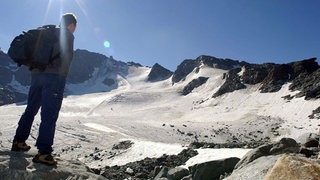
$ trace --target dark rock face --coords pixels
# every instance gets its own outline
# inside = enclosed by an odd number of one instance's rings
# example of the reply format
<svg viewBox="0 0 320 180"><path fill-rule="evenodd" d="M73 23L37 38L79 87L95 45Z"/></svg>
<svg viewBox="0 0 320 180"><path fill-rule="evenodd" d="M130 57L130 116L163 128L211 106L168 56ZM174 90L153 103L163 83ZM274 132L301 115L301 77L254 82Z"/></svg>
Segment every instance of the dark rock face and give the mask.
<svg viewBox="0 0 320 180"><path fill-rule="evenodd" d="M15 97L15 95L13 91L8 88L3 88L0 84L0 106L2 105L14 103Z"/></svg>
<svg viewBox="0 0 320 180"><path fill-rule="evenodd" d="M293 62L288 64L292 69L292 79L296 78L297 77L301 74L305 73L307 74L311 74L315 71L319 69L319 66L317 62L315 61L318 59L314 58L309 58L311 59L301 60L303 61Z"/></svg>
<svg viewBox="0 0 320 180"><path fill-rule="evenodd" d="M233 170L235 166L240 160L239 158L233 157L231 158L223 159L214 161L197 164L194 166L190 167L190 169L193 179L210 180L219 180L220 178L220 176L224 175L227 173L231 173Z"/></svg>
<svg viewBox="0 0 320 180"><path fill-rule="evenodd" d="M26 100L27 96L26 94L18 93L20 92L15 92L12 88L8 86L4 86L0 85L0 106L7 104L10 104L18 102L22 102L22 101Z"/></svg>
<svg viewBox="0 0 320 180"><path fill-rule="evenodd" d="M225 83L221 87L212 97L216 97L224 94L238 89L245 88L245 84L254 84L261 83L262 85L259 90L262 93L276 92L280 90L284 84L288 82L292 82L289 89L293 91L297 90L302 91L295 97L300 97L305 96L306 100L313 98L320 98L320 78L319 80L320 71L318 63L316 62L316 58L313 58L304 60L286 64L280 64L268 63L259 65L257 64L245 64L243 67L244 70L241 76L241 78L237 73L241 72L233 69L229 72ZM235 73L232 71L238 71Z"/></svg>
<svg viewBox="0 0 320 180"><path fill-rule="evenodd" d="M235 69L233 69L229 71L227 75L224 76L226 76L226 80L225 82L213 96L213 98L214 98L229 92L233 92L233 91L246 88L246 87L241 81L239 76L238 75L241 69L239 68Z"/></svg>
<svg viewBox="0 0 320 180"><path fill-rule="evenodd" d="M17 67L13 62L8 55L0 51L0 106L3 105L23 101L26 99L27 95L25 94L19 93L14 90L9 84L12 82L13 78L18 79L20 78L15 75L19 73L19 71L14 71L18 68Z"/></svg>
<svg viewBox="0 0 320 180"><path fill-rule="evenodd" d="M242 66L247 64L249 63L244 62L240 62L235 60L227 59L222 59L210 56L207 56L204 55L200 56L195 60L188 59L183 61L177 68L177 69L174 73L172 79L172 84L176 83L184 79L190 73L196 68L200 66L200 65L204 65L209 67L221 69L226 70L233 69L233 68Z"/></svg>
<svg viewBox="0 0 320 180"><path fill-rule="evenodd" d="M74 55L71 67L70 66L70 71L67 79L67 83L71 83L75 84L83 82L91 78L93 75L95 68L98 68L102 66L103 61L107 61L108 60L106 56L97 53L93 53L85 50L75 50Z"/></svg>
<svg viewBox="0 0 320 180"><path fill-rule="evenodd" d="M3 86L0 85L0 106L7 104L11 104L13 103L25 101L27 98L28 97L27 94L20 93L15 91L12 87L8 86L3 87Z"/></svg>
<svg viewBox="0 0 320 180"><path fill-rule="evenodd" d="M154 82L157 81L161 81L169 78L169 77L174 73L169 70L163 67L157 63L152 67L152 68L148 76L147 82L148 81Z"/></svg>
<svg viewBox="0 0 320 180"><path fill-rule="evenodd" d="M311 119L320 119L320 105L317 109L313 110L311 115L307 116Z"/></svg>
<svg viewBox="0 0 320 180"><path fill-rule="evenodd" d="M284 83L285 83L289 80L290 76L290 67L287 65L278 65L274 64L269 71L269 72L267 76L263 81L262 84L263 84L261 88L260 87L260 92L264 93L271 92L275 92L279 91Z"/></svg>
<svg viewBox="0 0 320 180"><path fill-rule="evenodd" d="M139 63L138 63L130 61L131 62L127 62L128 67L129 66L142 67L144 67ZM112 59L112 56L111 57Z"/></svg>
<svg viewBox="0 0 320 180"><path fill-rule="evenodd" d="M12 71L5 67L0 67L0 83L1 85L5 85L11 82L13 78L13 74Z"/></svg>
<svg viewBox="0 0 320 180"><path fill-rule="evenodd" d="M206 83L209 78L207 77L199 77L199 78L192 80L187 86L186 85L182 91L182 95L187 95L192 92L192 90L200 86L205 83Z"/></svg>
<svg viewBox="0 0 320 180"><path fill-rule="evenodd" d="M69 74L67 78L67 84L75 84L82 83L86 81L91 79L96 80L94 79L104 78L102 82L97 83L102 83L110 87L110 89L117 88L117 73L125 77L128 73L129 65L123 62L114 60L112 57L109 58L101 54L91 52L84 50L75 50L73 59ZM28 67L23 66L19 67L11 60L9 56L1 51L0 54L0 84L3 88L2 92L14 92L15 96L9 95L5 97L13 98L13 102L18 102L26 100L27 94L29 92L21 92L26 90L29 85L30 85L31 81L30 71L29 71ZM17 87L12 87L8 84L13 80L15 80L15 84L21 85L22 89L13 89ZM3 102L12 103L12 101L7 99L0 99ZM130 65L138 66L131 61ZM18 91L23 93L17 93Z"/></svg>
<svg viewBox="0 0 320 180"><path fill-rule="evenodd" d="M320 69L319 69L310 74L306 73L303 73L298 76L298 77L293 80L291 86L290 84L289 89L293 91L297 90L302 91L296 95L296 97L300 97L305 96L305 99L309 100L309 99L313 98L318 99L316 98L320 98Z"/></svg>
<svg viewBox="0 0 320 180"><path fill-rule="evenodd" d="M265 79L268 74L268 69L270 69L270 65L268 64L259 65L253 64L248 64L250 65L245 65L244 68L245 69L241 78L242 78L243 83L250 84L255 84L260 83Z"/></svg>
<svg viewBox="0 0 320 180"><path fill-rule="evenodd" d="M190 60L185 60L178 66L176 71L174 73L172 77L172 82L173 84L185 79L186 76L194 70L194 68L196 68L198 64L198 62L194 60L192 60L188 59Z"/></svg>
<svg viewBox="0 0 320 180"><path fill-rule="evenodd" d="M31 82L31 77L30 72L28 68L28 67L25 66L21 66L21 67L17 69L14 73L15 78L21 85L25 86L29 86Z"/></svg>
<svg viewBox="0 0 320 180"><path fill-rule="evenodd" d="M70 69L70 71L67 78L67 83L78 84L78 83L82 83L90 79L98 72L102 72L111 74L112 72L117 73L124 75L128 75L128 64L123 62L114 60L112 57L109 58L104 55L98 53L90 52L86 50L82 50L76 49L78 50L74 51L74 55ZM110 84L111 82L110 80L106 80L104 84ZM109 79L111 79L110 76Z"/></svg>
<svg viewBox="0 0 320 180"><path fill-rule="evenodd" d="M210 67L219 69L228 70L238 67L248 64L249 63L244 62L240 62L235 60L227 59L216 58L216 57L202 55L197 58L196 61L198 61L198 64L202 64Z"/></svg>
<svg viewBox="0 0 320 180"><path fill-rule="evenodd" d="M316 63L316 58L313 58L286 64L279 65L275 64L269 64L269 72L266 78L262 81L263 86L260 89L262 93L269 92L275 92L279 91L284 83L292 81L294 83L290 86L290 90L303 90L302 94L306 96L306 91L310 93L312 97L317 96L317 94L314 95L314 90L318 92L317 87L311 84L317 83L316 84L320 82L315 76L320 75L316 73L313 75L314 72L319 71L319 66L317 62Z"/></svg>
<svg viewBox="0 0 320 180"><path fill-rule="evenodd" d="M4 53L4 52L0 50L0 66L9 66L10 63L13 62L8 55Z"/></svg>

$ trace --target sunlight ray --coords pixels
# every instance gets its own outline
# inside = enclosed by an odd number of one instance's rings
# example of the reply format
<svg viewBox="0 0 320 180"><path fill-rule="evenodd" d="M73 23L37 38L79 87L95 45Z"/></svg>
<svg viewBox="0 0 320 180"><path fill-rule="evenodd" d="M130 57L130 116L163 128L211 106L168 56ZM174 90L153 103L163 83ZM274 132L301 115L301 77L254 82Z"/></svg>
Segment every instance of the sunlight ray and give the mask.
<svg viewBox="0 0 320 180"><path fill-rule="evenodd" d="M87 18L88 16L88 14L85 8L85 4L83 0L75 0L75 1L82 12Z"/></svg>
<svg viewBox="0 0 320 180"><path fill-rule="evenodd" d="M48 0L48 3L45 14L43 21L43 25L45 23L48 17L49 11L53 0Z"/></svg>

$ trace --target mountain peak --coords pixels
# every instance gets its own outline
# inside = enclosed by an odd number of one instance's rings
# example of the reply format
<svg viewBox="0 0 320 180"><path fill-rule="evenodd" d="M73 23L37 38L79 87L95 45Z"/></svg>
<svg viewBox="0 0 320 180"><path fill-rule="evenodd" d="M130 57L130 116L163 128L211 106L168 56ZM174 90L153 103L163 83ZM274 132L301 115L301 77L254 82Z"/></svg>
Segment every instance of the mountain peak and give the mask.
<svg viewBox="0 0 320 180"><path fill-rule="evenodd" d="M201 55L195 60L198 61L199 66L200 65L205 65L210 67L215 68L226 70L228 70L248 64L250 64L245 62L240 62L237 60L227 59L217 58L213 56Z"/></svg>
<svg viewBox="0 0 320 180"><path fill-rule="evenodd" d="M161 64L155 63L157 64L154 64L148 76L148 79L147 80L152 82L157 81L159 81L167 79L174 73L169 70L160 65Z"/></svg>
<svg viewBox="0 0 320 180"><path fill-rule="evenodd" d="M178 65L177 69L174 73L172 78L172 82L173 84L178 82L182 80L190 73L196 68L198 68L201 66L208 66L208 67L220 69L225 70L229 70L238 67L240 67L250 63L235 61L237 60L225 59L217 58L212 56L202 55L195 59L196 60L191 59L187 59L183 61L180 65Z"/></svg>

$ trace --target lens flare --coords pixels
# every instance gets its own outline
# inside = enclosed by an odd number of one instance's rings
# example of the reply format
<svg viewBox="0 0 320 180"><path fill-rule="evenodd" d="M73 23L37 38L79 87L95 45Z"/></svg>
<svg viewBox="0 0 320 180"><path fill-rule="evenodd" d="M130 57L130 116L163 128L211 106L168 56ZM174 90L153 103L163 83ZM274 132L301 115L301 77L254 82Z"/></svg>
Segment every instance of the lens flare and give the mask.
<svg viewBox="0 0 320 180"><path fill-rule="evenodd" d="M110 42L108 41L104 41L104 47L109 48L110 48Z"/></svg>

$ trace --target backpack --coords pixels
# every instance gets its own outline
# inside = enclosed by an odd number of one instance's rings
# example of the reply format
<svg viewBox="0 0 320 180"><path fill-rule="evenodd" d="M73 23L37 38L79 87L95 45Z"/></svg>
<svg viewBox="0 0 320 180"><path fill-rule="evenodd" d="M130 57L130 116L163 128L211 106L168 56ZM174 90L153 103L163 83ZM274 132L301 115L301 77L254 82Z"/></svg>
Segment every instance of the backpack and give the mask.
<svg viewBox="0 0 320 180"><path fill-rule="evenodd" d="M12 59L19 67L22 65L28 66L30 70L37 68L43 71L54 59L59 57L59 53L53 56L53 48L55 43L58 42L58 38L56 36L57 27L54 25L46 25L36 29L32 29L17 36L13 40L10 45L8 52L8 54Z"/></svg>

